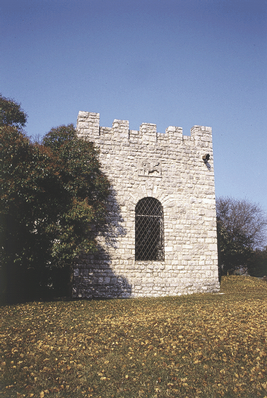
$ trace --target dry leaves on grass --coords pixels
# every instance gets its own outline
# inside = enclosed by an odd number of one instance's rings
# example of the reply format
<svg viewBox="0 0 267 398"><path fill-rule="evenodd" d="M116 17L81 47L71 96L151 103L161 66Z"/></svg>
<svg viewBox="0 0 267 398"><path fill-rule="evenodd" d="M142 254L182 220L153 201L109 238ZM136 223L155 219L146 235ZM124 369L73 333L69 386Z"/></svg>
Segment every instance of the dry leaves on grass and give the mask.
<svg viewBox="0 0 267 398"><path fill-rule="evenodd" d="M263 286L253 279L254 289L249 279L246 293L244 287L237 285L237 279L229 279L225 286L226 295L197 295L182 297L155 299L37 303L2 307L0 311L4 321L1 330L1 370L4 376L2 383L5 387L2 396L8 391L8 397L43 397L48 396L67 397L139 397L236 397L262 397L267 394L267 375L266 371L267 355L266 345L267 335L267 289L259 294L259 289Z"/></svg>

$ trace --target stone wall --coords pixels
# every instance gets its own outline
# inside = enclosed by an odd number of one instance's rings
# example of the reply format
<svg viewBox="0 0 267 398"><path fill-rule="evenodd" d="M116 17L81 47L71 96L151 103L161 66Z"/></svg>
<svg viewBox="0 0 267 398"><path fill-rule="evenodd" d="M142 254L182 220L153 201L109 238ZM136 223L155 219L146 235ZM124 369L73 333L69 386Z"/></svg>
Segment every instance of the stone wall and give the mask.
<svg viewBox="0 0 267 398"><path fill-rule="evenodd" d="M125 120L114 120L112 128L99 127L99 113L79 112L77 123L78 136L82 139L93 141L100 150L100 160L103 170L108 177L112 186L109 201L109 226L98 238L100 250L98 254L81 258L74 272L73 297L129 297L178 295L199 292L215 292L219 291L217 248L215 197L212 140L212 131L210 127L194 126L191 130L191 136L184 136L182 128L171 126L167 128L165 134L157 132L155 124L142 123L139 131L129 130L129 122ZM135 261L135 209L139 200L146 197L152 197L160 201L164 214L164 261ZM206 153L210 155L209 161L203 159Z"/></svg>

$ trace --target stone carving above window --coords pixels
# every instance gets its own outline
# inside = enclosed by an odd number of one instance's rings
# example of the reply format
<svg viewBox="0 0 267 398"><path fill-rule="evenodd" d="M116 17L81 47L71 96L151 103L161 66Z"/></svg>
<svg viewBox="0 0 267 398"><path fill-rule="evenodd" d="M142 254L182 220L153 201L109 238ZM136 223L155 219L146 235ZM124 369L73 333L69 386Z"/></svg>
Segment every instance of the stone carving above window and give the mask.
<svg viewBox="0 0 267 398"><path fill-rule="evenodd" d="M162 175L162 171L161 162L157 160L141 160L139 163L138 171L138 175L141 176L146 176L161 177Z"/></svg>

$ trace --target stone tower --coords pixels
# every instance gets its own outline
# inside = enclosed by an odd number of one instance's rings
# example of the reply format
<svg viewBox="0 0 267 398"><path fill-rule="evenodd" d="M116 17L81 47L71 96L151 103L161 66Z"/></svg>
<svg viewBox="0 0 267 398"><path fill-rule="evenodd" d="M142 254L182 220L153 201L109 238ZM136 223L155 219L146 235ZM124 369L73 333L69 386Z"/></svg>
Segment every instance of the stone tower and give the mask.
<svg viewBox="0 0 267 398"><path fill-rule="evenodd" d="M114 120L112 128L99 127L99 113L78 112L77 131L79 138L93 142L100 150L100 163L111 184L109 203L109 221L107 229L98 237L99 253L79 259L74 272L73 296L89 298L94 297L131 297L177 295L201 292L215 292L219 291L218 272L215 195L212 142L212 131L210 127L194 126L191 130L191 136L184 136L182 128L171 126L167 128L165 134L157 132L156 124L142 123L139 131L129 130L129 122L125 120Z"/></svg>

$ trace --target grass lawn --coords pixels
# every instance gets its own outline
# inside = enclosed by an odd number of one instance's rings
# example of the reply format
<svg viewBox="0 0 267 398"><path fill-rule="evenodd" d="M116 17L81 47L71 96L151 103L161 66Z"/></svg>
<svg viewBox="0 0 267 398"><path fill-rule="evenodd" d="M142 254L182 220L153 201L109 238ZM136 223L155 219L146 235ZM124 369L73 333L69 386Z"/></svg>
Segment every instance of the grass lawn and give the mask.
<svg viewBox="0 0 267 398"><path fill-rule="evenodd" d="M0 397L16 398L21 397L103 397L194 397L252 397L267 397L267 282L250 277L230 276L222 279L221 294L208 294L174 297L116 300L36 302L19 305L0 307L1 322L0 335Z"/></svg>

